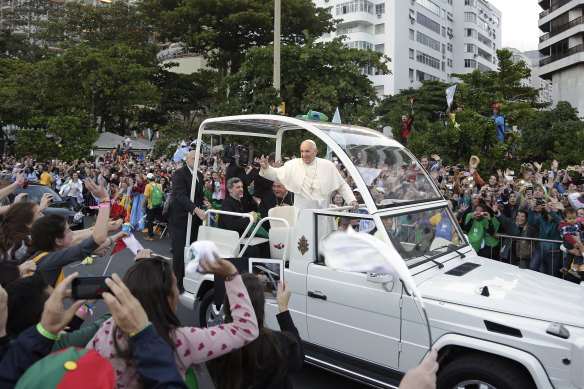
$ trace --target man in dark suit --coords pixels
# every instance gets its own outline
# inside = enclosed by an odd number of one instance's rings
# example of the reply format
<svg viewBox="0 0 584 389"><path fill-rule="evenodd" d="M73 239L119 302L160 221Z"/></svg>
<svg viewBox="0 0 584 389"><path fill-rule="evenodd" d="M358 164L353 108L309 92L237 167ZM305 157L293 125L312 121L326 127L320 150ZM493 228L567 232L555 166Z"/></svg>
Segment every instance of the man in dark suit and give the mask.
<svg viewBox="0 0 584 389"><path fill-rule="evenodd" d="M273 181L272 189L261 201L258 205L258 211L263 219L264 218L268 217L269 210L275 207L280 206L293 206L294 202L294 194L288 191L281 182L276 180L277 181ZM270 226L268 221L262 225L267 230L269 230Z"/></svg>
<svg viewBox="0 0 584 389"><path fill-rule="evenodd" d="M187 159L187 164L174 172L173 177L173 185L169 210L169 222L168 224L171 237L171 245L173 257L173 270L177 280L177 284L179 291L183 292L184 264L184 248L186 244L186 239L188 223L188 215L193 214L189 245L197 239L198 229L204 217L205 212L203 208L204 197L203 196L203 185L204 179L201 172L197 170L197 178L194 197L194 202L190 199L195 159L195 150L189 152Z"/></svg>

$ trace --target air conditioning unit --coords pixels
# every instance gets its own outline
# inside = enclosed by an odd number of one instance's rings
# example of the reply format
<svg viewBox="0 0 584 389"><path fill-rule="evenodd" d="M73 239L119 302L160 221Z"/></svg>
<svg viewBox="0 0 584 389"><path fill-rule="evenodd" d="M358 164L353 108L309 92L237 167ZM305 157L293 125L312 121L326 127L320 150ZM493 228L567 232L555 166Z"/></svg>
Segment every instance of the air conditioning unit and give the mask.
<svg viewBox="0 0 584 389"><path fill-rule="evenodd" d="M382 16L382 14L377 14L377 18L381 18Z"/></svg>
<svg viewBox="0 0 584 389"><path fill-rule="evenodd" d="M474 54L473 57L476 58L477 58L478 54Z"/></svg>

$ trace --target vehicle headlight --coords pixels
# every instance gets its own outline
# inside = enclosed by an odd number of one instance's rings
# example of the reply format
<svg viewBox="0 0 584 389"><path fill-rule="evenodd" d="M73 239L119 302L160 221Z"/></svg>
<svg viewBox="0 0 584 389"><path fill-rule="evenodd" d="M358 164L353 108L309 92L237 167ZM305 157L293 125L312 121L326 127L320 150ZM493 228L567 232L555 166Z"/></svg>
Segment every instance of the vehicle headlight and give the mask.
<svg viewBox="0 0 584 389"><path fill-rule="evenodd" d="M82 212L80 211L76 213L73 219L74 222L78 223L82 221L84 216Z"/></svg>

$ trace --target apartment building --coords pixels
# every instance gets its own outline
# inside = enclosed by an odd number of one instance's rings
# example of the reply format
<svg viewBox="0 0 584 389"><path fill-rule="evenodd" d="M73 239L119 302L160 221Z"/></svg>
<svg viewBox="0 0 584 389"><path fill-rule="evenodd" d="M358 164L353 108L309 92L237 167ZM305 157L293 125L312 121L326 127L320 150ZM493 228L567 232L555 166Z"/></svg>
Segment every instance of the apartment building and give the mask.
<svg viewBox="0 0 584 389"><path fill-rule="evenodd" d="M364 69L374 84L379 95L390 95L410 87L419 87L422 80L440 80L446 82L453 82L452 73L467 73L478 69L482 71L496 69L496 50L501 48L501 12L484 0L313 0L317 6L329 8L333 18L343 20L337 27L337 31L321 37L325 41L344 34L347 38L346 43L350 47L366 50L374 50L385 54L393 60L387 65L393 74L381 74L377 69Z"/></svg>
<svg viewBox="0 0 584 389"><path fill-rule="evenodd" d="M580 0L539 0L538 2L543 11L539 14L539 29L545 33L540 36L538 50L545 57L539 61L540 67L539 71L542 78L552 81L553 85L552 97L554 102L567 101L577 108L580 116L584 116L584 2Z"/></svg>

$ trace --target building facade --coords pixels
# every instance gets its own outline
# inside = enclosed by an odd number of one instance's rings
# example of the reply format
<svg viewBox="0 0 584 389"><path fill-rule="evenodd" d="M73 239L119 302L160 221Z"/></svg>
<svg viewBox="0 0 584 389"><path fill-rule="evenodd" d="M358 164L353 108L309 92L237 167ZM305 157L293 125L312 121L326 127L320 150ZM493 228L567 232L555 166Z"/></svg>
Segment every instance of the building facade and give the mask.
<svg viewBox="0 0 584 389"><path fill-rule="evenodd" d="M538 102L552 103L553 101L552 95L553 91L551 80L540 78L540 69L539 62L542 58L540 53L536 50L522 52L514 48L508 47L504 48L512 53L512 62L517 63L520 61L524 61L527 66L531 69L531 75L529 78L523 79L521 81L523 85L532 87L540 90Z"/></svg>
<svg viewBox="0 0 584 389"><path fill-rule="evenodd" d="M580 116L584 116L584 2L580 0L539 0L539 5L543 10L539 16L539 27L544 33L541 37L538 49L544 58L540 60L540 76L545 79L552 80L553 86L552 96L554 103L561 101L567 101L577 108Z"/></svg>
<svg viewBox="0 0 584 389"><path fill-rule="evenodd" d="M391 95L410 87L420 87L423 80L438 80L452 83L452 73L468 73L478 69L483 71L496 69L496 50L501 48L501 12L484 0L313 0L317 6L329 8L333 18L342 20L337 27L337 31L322 37L325 41L341 35L347 36L346 43L350 47L381 52L392 59L388 66L392 74L382 74L375 69L364 69L371 79L379 95Z"/></svg>

